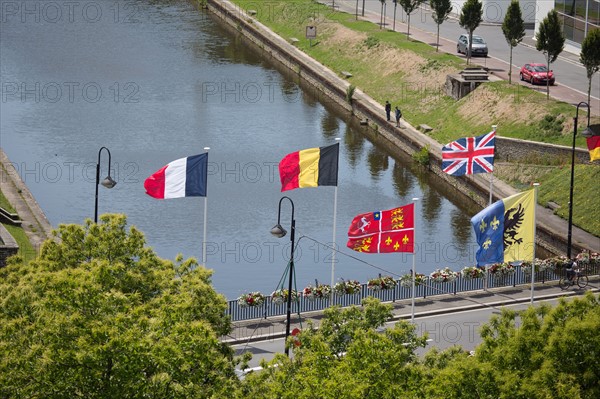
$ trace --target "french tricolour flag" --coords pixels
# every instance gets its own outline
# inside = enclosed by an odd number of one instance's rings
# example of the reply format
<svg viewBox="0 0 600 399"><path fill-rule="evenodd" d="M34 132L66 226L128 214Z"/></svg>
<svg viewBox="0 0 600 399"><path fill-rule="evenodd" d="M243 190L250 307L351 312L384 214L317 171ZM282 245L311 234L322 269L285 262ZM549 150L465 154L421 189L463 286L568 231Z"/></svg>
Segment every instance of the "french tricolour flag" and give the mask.
<svg viewBox="0 0 600 399"><path fill-rule="evenodd" d="M207 185L207 167L208 153L205 153L175 160L160 169L145 180L144 185L147 194L158 199L165 199L195 196L206 197Z"/></svg>

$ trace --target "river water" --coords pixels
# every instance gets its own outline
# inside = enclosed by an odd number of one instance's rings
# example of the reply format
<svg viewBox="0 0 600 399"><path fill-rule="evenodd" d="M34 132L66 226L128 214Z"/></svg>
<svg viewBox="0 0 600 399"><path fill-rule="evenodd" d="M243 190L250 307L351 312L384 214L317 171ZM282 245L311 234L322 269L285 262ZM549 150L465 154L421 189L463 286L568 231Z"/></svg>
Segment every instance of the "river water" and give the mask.
<svg viewBox="0 0 600 399"><path fill-rule="evenodd" d="M54 227L61 223L79 223L94 216L95 171L100 147L106 146L111 152L111 176L119 183L111 190L99 187L99 213L115 212L127 214L128 222L145 233L148 243L162 257L172 259L179 253L202 260L204 198L187 198L159 201L144 194L143 180L172 160L204 152L210 146L207 207L207 266L214 270L213 282L216 289L231 300L247 290L268 294L278 286L290 252L289 238L276 239L268 232L277 221L279 200L284 193L294 201L298 244L295 260L298 290L312 282L331 282L331 250L319 243L332 243L335 187L300 189L281 193L277 165L284 155L298 150L332 144L340 137L340 154L336 242L341 251L336 256L335 277L364 281L381 273L399 275L410 272L413 255L386 254L362 255L345 248L347 228L356 214L402 206L418 196L416 215L419 252L414 260L418 273L448 266L456 270L474 263L475 244L469 221L477 208L424 171L413 171L409 158L391 154L384 146L369 140L365 128L347 119L347 115L296 81L221 23L186 0L146 2L80 2L2 1L0 44L2 97L0 113L1 144ZM289 230L291 215L290 203L284 200L281 210L282 225ZM101 152L102 177L107 174L107 152Z"/></svg>

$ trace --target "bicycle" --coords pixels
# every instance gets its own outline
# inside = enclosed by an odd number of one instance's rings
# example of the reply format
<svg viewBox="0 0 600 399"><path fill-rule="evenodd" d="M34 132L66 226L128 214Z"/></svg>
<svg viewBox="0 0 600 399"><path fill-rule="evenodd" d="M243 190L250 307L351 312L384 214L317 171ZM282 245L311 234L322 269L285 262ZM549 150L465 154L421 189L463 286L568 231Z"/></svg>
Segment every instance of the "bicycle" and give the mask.
<svg viewBox="0 0 600 399"><path fill-rule="evenodd" d="M574 269L570 277L562 277L559 281L559 286L562 290L566 290L567 288L576 284L578 287L583 288L587 287L588 283L588 277L579 269Z"/></svg>

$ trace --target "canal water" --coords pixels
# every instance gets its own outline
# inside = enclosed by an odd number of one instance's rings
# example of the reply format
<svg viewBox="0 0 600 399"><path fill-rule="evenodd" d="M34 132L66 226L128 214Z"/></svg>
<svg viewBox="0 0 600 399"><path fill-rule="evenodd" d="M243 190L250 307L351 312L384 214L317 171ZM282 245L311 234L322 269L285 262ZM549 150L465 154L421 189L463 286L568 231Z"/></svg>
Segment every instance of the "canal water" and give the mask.
<svg viewBox="0 0 600 399"><path fill-rule="evenodd" d="M335 277L364 281L381 273L397 276L410 272L414 256L406 254L360 254L345 248L346 232L354 215L405 205L418 196L416 213L418 253L415 259L417 271L427 273L447 265L455 270L474 263L475 243L469 220L478 209L427 172L414 167L409 157L393 154L377 138L313 90L300 84L221 23L186 0L160 1L2 2L0 41L2 99L0 112L1 144L53 225L81 222L94 216L95 170L100 148L106 146L111 152L111 175L118 183L111 191L100 186L99 213L126 213L129 222L145 233L147 241L161 257L172 259L179 253L202 260L204 198L187 198L159 201L144 194L143 180L172 160L204 152L210 146L207 206L207 266L214 270L213 286L230 300L249 290L270 294L278 285L290 254L289 236L279 240L268 233L277 221L279 199L286 194L294 201L298 244L295 259L298 290L313 282L331 282L331 250L323 244L332 244L335 187L300 189L281 193L277 165L284 155L298 150L332 144L340 137L340 155L337 212ZM291 218L290 202L281 203L281 224L289 230ZM108 154L104 150L100 157L103 178L107 174Z"/></svg>

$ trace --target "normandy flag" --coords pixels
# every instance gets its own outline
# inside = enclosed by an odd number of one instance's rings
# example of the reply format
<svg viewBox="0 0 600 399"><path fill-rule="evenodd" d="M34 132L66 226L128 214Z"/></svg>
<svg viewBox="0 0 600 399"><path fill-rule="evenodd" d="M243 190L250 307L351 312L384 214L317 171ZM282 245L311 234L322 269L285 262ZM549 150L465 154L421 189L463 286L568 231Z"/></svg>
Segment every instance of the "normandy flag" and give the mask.
<svg viewBox="0 0 600 399"><path fill-rule="evenodd" d="M483 266L489 264L525 260L533 260L534 250L535 222L535 188L524 192L519 193L496 202L481 211L470 220L476 235L476 240L480 247L476 254L477 266Z"/></svg>
<svg viewBox="0 0 600 399"><path fill-rule="evenodd" d="M338 174L339 142L329 146L306 149L288 154L280 161L279 166L280 179L282 185L281 192L285 191L300 188L324 186L337 186Z"/></svg>
<svg viewBox="0 0 600 399"><path fill-rule="evenodd" d="M347 246L353 250L358 252L371 253L390 253L397 252L414 253L414 203L388 210L374 212L357 215L352 221L348 233L348 239Z"/></svg>

